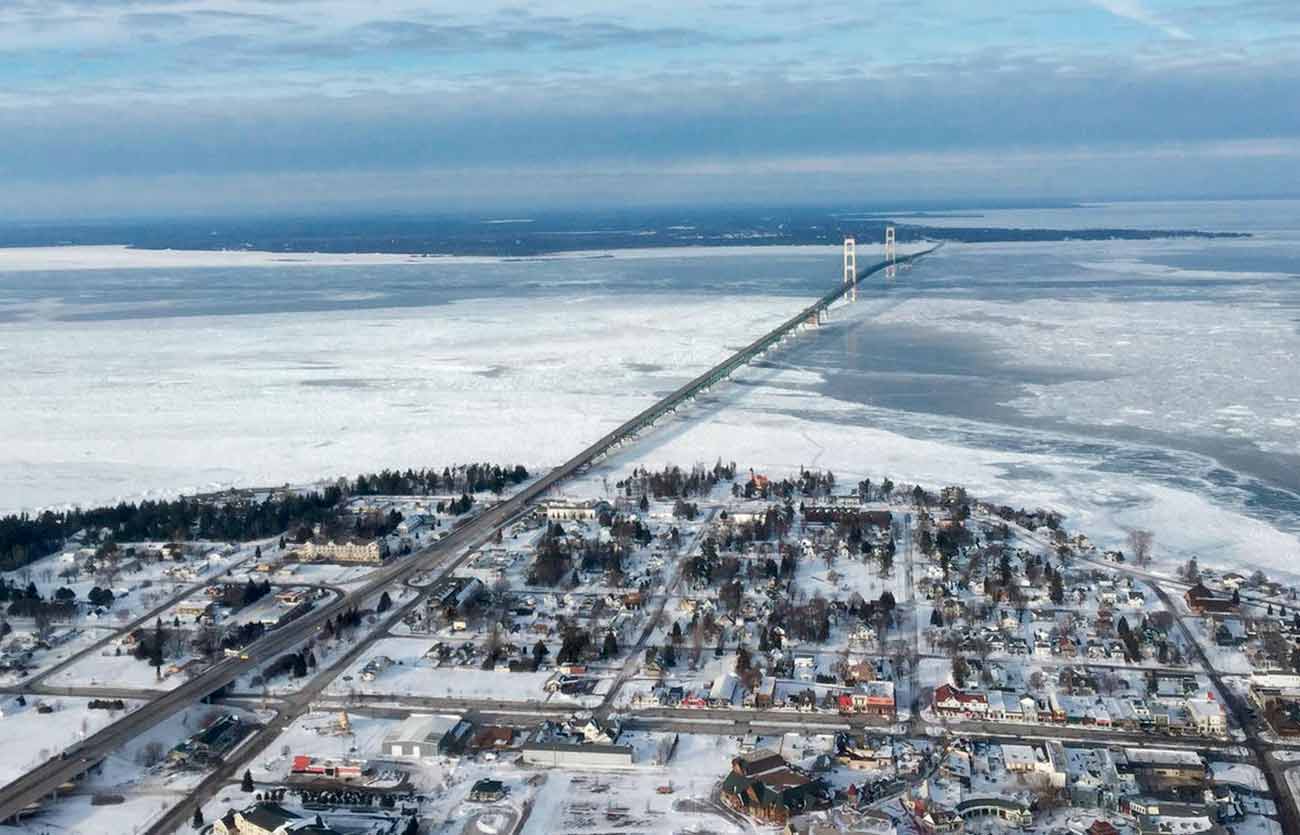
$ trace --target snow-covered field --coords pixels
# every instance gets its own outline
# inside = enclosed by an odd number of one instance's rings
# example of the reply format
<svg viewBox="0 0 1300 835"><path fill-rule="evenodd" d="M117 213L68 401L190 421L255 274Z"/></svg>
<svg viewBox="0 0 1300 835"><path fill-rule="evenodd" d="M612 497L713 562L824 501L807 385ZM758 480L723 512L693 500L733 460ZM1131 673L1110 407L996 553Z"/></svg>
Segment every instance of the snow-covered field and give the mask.
<svg viewBox="0 0 1300 835"><path fill-rule="evenodd" d="M540 703L548 698L542 687L551 674L546 672L528 673L514 673L456 667L434 668L423 656L437 641L411 638L391 638L378 641L327 689L327 693L340 696L353 692L372 695L397 695L417 692L425 696L468 699L490 699L501 702L523 702ZM371 681L362 680L361 671L373 659L380 656L389 657L394 663Z"/></svg>
<svg viewBox="0 0 1300 835"><path fill-rule="evenodd" d="M137 706L138 702L128 702L126 710L92 710L87 707L90 699L69 697L41 697L29 695L25 707L17 705L14 696L3 697L3 717L0 721L0 750L6 751L6 756L0 759L0 784L7 784L76 742L100 730ZM50 713L40 713L37 707L43 703L54 710Z"/></svg>
<svg viewBox="0 0 1300 835"><path fill-rule="evenodd" d="M542 468L559 462L640 408L780 320L838 279L838 253L821 249L690 250L507 263L489 259L306 260L288 264L261 253L63 252L61 273L24 273L45 255L0 252L0 378L5 381L0 508L8 510L242 484L280 484L376 469L490 460ZM1300 576L1300 488L1290 456L1300 444L1300 337L1294 326L1300 202L1107 207L987 216L961 225L1076 226L1109 225L1266 230L1253 239L951 245L890 285L871 283L858 305L702 399L593 472L585 491L635 465L728 460L781 475L805 466L832 468L842 484L865 476L937 486L961 482L981 497L1065 511L1068 525L1106 546L1121 544L1130 526L1155 530L1157 556L1173 564L1196 554L1203 565L1245 564ZM275 298L279 281L299 292L319 279L321 297L301 308L216 310L217 301L179 302L176 289L210 281L233 297ZM441 302L402 294L445 286L455 289ZM73 291L91 286L92 304ZM131 301L113 304L118 286Z"/></svg>

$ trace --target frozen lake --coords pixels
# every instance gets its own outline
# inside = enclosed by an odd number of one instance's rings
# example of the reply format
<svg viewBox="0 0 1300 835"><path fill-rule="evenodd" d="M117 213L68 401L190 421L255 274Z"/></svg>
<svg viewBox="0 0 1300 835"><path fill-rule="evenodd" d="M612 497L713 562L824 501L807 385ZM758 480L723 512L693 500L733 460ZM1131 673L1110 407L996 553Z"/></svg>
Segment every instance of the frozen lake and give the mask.
<svg viewBox="0 0 1300 835"><path fill-rule="evenodd" d="M230 263L216 252L133 268L119 257L112 268L33 271L0 251L0 377L3 383L0 507L9 510L215 487L307 480L392 466L438 465L472 459L552 465L838 281L838 250L810 248L679 250L520 260L429 259L427 263ZM1258 232L1252 239L1128 241L951 245L890 284L874 279L854 305L727 386L608 465L727 459L764 468L833 467L839 474L943 484L960 480L990 497L1063 509L1087 532L1120 538L1123 525L1151 526L1171 559L1197 553L1201 561L1288 566L1300 555L1300 334L1300 202L1133 205L988 213L987 222L1028 227L1149 226Z"/></svg>

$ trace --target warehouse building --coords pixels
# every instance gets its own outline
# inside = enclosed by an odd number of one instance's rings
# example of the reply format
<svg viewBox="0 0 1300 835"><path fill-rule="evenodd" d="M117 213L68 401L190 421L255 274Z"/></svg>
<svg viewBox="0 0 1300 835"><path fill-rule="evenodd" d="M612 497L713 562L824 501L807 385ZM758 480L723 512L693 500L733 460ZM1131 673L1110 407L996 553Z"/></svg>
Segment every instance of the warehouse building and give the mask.
<svg viewBox="0 0 1300 835"><path fill-rule="evenodd" d="M388 734L383 741L383 752L388 757L398 759L416 759L460 753L473 735L473 724L455 716L415 714L410 716Z"/></svg>
<svg viewBox="0 0 1300 835"><path fill-rule="evenodd" d="M543 742L528 742L522 748L523 761L528 764L549 767L594 768L629 767L634 764L634 749L628 745L590 743L566 740L555 740Z"/></svg>

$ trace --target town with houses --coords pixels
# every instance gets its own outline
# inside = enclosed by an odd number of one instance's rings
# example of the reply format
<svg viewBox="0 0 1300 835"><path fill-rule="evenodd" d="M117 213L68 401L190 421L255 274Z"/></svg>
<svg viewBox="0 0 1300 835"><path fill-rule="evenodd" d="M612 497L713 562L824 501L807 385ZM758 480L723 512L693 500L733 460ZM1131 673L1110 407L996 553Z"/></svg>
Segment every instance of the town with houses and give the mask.
<svg viewBox="0 0 1300 835"><path fill-rule="evenodd" d="M5 573L0 664L0 743L22 755L3 764L5 785L48 760L84 759L84 773L8 818L0 831L55 834L94 817L101 832L199 831L228 835L466 833L776 833L867 835L1018 832L1087 835L1274 835L1295 830L1300 771L1300 605L1295 588L1214 566L1213 554L1178 566L1159 561L1156 535L1134 530L1122 547L1100 548L1055 512L986 503L960 487L838 481L830 471L764 473L718 464L631 470L620 481L570 483L485 539L416 563L528 480L482 486L448 472L446 492L339 489L322 517L242 539L124 540L112 526L79 530L52 553ZM227 685L177 709L106 755L87 756L95 735L226 667L236 671ZM270 507L312 487L200 496L194 503Z"/></svg>

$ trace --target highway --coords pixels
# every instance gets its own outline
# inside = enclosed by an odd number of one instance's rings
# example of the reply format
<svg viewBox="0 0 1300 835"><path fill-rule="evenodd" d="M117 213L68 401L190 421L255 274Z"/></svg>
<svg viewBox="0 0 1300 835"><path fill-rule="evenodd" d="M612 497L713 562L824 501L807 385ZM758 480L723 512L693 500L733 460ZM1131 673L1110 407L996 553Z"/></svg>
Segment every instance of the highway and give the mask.
<svg viewBox="0 0 1300 835"><path fill-rule="evenodd" d="M364 586L274 631L249 646L242 657L224 659L205 672L152 701L0 789L0 821L6 821L34 806L139 734L307 641L333 616L364 603L385 588L432 569L441 569L442 575L453 571L472 551L524 513L554 486L568 479L667 414L776 345L807 322L820 320L821 315L853 286L844 283L734 354L635 415L512 497L489 508L432 546L377 570ZM857 281L887 269L890 263L883 261L858 271ZM896 264L908 264L934 251L937 247L897 258Z"/></svg>

